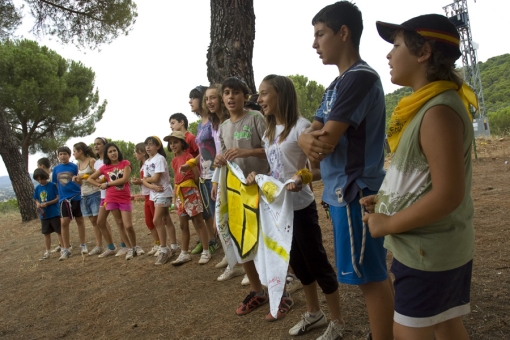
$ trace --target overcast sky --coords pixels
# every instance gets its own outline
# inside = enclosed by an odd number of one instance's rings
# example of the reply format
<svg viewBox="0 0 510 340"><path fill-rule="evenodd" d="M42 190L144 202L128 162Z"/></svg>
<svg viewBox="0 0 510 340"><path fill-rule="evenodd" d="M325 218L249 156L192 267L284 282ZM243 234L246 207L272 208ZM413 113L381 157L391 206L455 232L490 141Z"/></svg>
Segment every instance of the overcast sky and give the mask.
<svg viewBox="0 0 510 340"><path fill-rule="evenodd" d="M25 15L25 25L18 30L17 34L49 47L68 59L79 60L96 72L96 84L101 100L108 99L108 104L104 117L97 125L96 132L91 136L71 140L66 144L71 147L80 140L88 144L97 136L139 143L151 135L166 136L169 132L168 118L172 113L181 112L187 115L190 122L198 119L190 111L188 94L196 85L208 85L206 73L206 55L209 44L210 10L209 0L170 1L166 0L138 1L138 18L131 33L114 41L109 45L102 46L101 51L81 51L71 45L63 45L46 37L34 37L29 32L33 21L29 13ZM256 87L266 75L273 73L282 75L301 74L326 86L339 74L335 66L323 66L312 46L313 36L312 18L323 7L334 2L321 0L254 0L256 20L256 31L253 62ZM357 0L357 4L363 14L364 28L360 49L361 57L380 73L386 94L399 88L390 82L389 71L386 58L391 46L379 37L375 25L376 20L399 23L418 15L432 13L444 14L443 7L451 2L440 0L414 1L404 0ZM478 60L484 62L489 58L509 52L510 46L503 37L509 12L502 10L503 0L487 0L476 2L468 0L469 14L473 39L479 45ZM36 161L41 155L30 156L29 171L36 169ZM0 161L0 176L8 175L4 165Z"/></svg>

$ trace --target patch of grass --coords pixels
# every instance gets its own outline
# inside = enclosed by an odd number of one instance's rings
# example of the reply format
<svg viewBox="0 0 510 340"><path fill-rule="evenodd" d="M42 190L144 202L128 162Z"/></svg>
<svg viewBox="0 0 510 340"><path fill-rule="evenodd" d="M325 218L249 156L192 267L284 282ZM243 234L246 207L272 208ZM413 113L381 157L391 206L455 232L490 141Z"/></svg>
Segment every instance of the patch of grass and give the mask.
<svg viewBox="0 0 510 340"><path fill-rule="evenodd" d="M8 213L12 212L19 211L18 202L16 199L11 199L4 202L0 202L0 214Z"/></svg>

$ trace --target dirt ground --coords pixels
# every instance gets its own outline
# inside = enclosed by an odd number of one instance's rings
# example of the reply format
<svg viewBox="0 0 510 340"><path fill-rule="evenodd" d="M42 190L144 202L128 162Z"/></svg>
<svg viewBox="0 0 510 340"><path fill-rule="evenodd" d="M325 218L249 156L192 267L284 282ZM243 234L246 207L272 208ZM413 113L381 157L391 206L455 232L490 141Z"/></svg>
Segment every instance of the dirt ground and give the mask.
<svg viewBox="0 0 510 340"><path fill-rule="evenodd" d="M203 266L198 264L198 256L193 256L193 261L180 267L169 265L154 267L155 258L144 255L129 261L115 257L100 259L95 256L81 256L75 251L70 259L58 263L55 253L50 260L38 261L44 249L39 220L21 225L19 213L0 214L0 339L273 339L292 339L287 330L298 322L305 309L303 290L292 294L296 304L285 319L270 324L263 319L269 308L265 306L249 315L241 317L235 315L234 310L249 291L241 285L242 276L222 283L215 281L222 270L213 267L223 256L222 250L215 253L210 263ZM471 313L463 318L472 339L510 339L510 227L507 213L510 209L510 163L510 138L500 139L477 140L478 160L473 161L473 196L475 208L476 247L471 295ZM341 299L346 323L345 339L363 339L368 331L368 321L362 296L357 288L340 284ZM148 252L152 242L144 223L142 203L136 202L134 220L139 244ZM319 205L324 244L333 262L331 223ZM87 220L87 237L89 250L94 246L92 228ZM77 246L79 242L75 223L71 227L71 243ZM317 329L299 339L315 339L325 330ZM318 203L323 187L319 182L314 188ZM327 314L327 306L321 294L322 307ZM172 213L172 220L177 221L176 215ZM192 243L197 237L192 235Z"/></svg>

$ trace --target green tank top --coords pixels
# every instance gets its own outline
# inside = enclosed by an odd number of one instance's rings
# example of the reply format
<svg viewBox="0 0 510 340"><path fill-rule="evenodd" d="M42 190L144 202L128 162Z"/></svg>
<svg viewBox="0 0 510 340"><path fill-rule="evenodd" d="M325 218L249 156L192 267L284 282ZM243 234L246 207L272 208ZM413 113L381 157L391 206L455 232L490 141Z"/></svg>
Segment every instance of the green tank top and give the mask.
<svg viewBox="0 0 510 340"><path fill-rule="evenodd" d="M390 216L408 207L428 193L432 187L430 171L427 161L421 150L419 140L421 123L425 113L432 107L438 105L447 105L457 113L464 123L464 140L463 147L464 153L465 193L462 203L449 215L431 224L402 233L389 235L385 237L384 247L391 251L396 259L407 266L416 269L426 271L441 271L453 269L464 265L473 258L474 242L473 215L474 211L471 193L472 171L471 151L474 134L472 125L463 103L456 91L448 90L432 98L421 108L402 135L399 145L394 155L382 185L378 193L376 212L385 214Z"/></svg>

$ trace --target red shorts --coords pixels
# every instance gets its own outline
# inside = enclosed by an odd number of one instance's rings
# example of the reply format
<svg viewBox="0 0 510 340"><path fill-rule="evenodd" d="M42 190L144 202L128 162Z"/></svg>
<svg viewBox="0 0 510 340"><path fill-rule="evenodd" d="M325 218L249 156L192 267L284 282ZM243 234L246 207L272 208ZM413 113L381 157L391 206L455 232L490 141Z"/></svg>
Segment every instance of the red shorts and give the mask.
<svg viewBox="0 0 510 340"><path fill-rule="evenodd" d="M184 198L184 204L181 202L180 197L177 197L177 214L180 216L188 216L192 217L198 214L203 212L203 206L202 201L199 190L195 186L190 188L180 188L181 192Z"/></svg>
<svg viewBox="0 0 510 340"><path fill-rule="evenodd" d="M153 222L155 209L154 202L149 199L150 195L144 195L145 198L144 209L145 222L148 229L151 230L155 228L155 226Z"/></svg>

